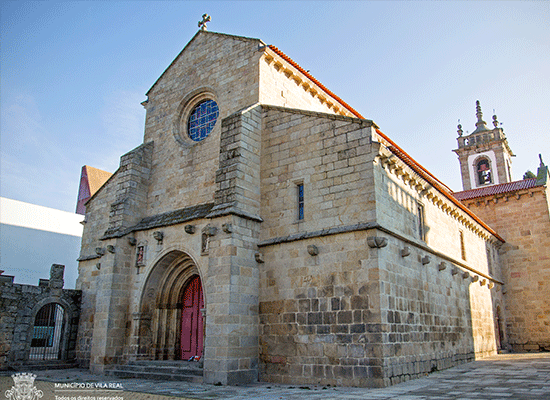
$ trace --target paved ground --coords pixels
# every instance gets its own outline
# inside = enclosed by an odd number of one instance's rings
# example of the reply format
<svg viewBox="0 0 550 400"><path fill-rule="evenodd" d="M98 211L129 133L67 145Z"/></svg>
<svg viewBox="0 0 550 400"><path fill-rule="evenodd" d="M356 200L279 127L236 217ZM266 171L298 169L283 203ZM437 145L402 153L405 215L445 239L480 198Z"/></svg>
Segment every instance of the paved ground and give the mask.
<svg viewBox="0 0 550 400"><path fill-rule="evenodd" d="M285 400L373 399L378 400L396 399L401 400L444 400L449 399L464 400L493 399L536 400L543 399L550 400L550 353L538 353L536 354L511 354L495 356L429 375L425 377L382 389L368 389L278 385L261 383L248 386L228 387L199 384L131 379L116 380L112 377L93 375L85 370L34 371L38 376L34 386L43 392L42 400L129 400L208 399ZM9 372L0 377L0 400L4 400L4 393L14 385ZM110 384L116 387L109 390L92 388L96 385Z"/></svg>

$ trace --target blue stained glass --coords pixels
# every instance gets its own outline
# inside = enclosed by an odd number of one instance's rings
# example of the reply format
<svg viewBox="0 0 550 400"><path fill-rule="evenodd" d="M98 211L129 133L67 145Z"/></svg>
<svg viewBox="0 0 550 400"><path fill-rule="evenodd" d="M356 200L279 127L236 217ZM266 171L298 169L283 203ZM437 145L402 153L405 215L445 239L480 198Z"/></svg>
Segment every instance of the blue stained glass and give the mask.
<svg viewBox="0 0 550 400"><path fill-rule="evenodd" d="M215 126L219 114L219 110L216 102L212 100L205 100L197 105L190 114L188 121L188 134L191 139L195 141L201 141L207 137Z"/></svg>
<svg viewBox="0 0 550 400"><path fill-rule="evenodd" d="M304 186L303 184L299 184L297 185L298 191L298 220L303 220L304 218Z"/></svg>

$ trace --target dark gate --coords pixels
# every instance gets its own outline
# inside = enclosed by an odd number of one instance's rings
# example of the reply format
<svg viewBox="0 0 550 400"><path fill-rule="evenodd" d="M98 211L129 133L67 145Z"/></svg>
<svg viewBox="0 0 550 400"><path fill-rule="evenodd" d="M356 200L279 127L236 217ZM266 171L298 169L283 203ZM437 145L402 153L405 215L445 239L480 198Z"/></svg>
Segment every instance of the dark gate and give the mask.
<svg viewBox="0 0 550 400"><path fill-rule="evenodd" d="M61 348L61 340L64 328L64 310L62 306L56 303L49 303L42 307L36 315L33 330L33 336L31 342L31 346L29 360L55 360L60 358Z"/></svg>

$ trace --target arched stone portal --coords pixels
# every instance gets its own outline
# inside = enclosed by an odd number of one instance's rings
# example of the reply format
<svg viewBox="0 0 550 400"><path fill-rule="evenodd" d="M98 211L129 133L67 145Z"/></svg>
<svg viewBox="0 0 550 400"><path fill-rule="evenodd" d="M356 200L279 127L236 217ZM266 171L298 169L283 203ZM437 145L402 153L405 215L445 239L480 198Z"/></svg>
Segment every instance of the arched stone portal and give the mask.
<svg viewBox="0 0 550 400"><path fill-rule="evenodd" d="M200 345L201 356L204 331L202 311L204 307L204 300L201 280L199 271L193 259L186 253L179 251L171 251L160 259L153 268L144 286L141 299L140 312L138 318L138 356L156 360L177 360L188 354L182 351L182 338L191 339ZM191 285L195 288L197 303L195 307L199 312L193 316L198 319L190 322L182 320L182 316L186 308L184 295ZM193 332L183 332L181 328L193 330ZM199 322L201 324L200 329L196 329ZM190 316L188 308L186 318Z"/></svg>

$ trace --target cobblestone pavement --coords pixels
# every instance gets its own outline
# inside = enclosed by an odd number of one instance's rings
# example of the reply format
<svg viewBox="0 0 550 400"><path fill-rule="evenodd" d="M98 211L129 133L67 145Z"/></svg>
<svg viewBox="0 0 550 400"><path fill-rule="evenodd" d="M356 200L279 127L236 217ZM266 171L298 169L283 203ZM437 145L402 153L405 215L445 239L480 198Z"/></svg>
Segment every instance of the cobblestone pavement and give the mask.
<svg viewBox="0 0 550 400"><path fill-rule="evenodd" d="M38 376L34 386L43 392L42 400L116 400L223 399L270 400L367 399L384 400L388 399L413 400L455 399L460 400L496 399L533 400L545 399L550 400L550 353L534 353L532 354L506 354L487 358L442 371L433 373L425 377L382 389L280 385L261 383L245 386L232 387L190 383L117 378L91 374L86 370L74 370L31 371ZM14 385L9 372L3 372L0 377L0 399L5 399L5 392ZM110 390L93 388L104 384L116 386ZM72 388L64 384L73 382Z"/></svg>

